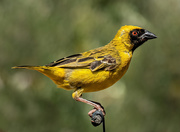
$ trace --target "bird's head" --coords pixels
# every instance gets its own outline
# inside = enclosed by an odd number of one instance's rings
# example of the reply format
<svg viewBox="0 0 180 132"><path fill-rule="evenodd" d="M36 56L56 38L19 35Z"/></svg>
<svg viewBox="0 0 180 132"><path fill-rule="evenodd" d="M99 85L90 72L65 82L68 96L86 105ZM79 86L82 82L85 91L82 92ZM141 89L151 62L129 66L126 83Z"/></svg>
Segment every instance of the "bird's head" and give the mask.
<svg viewBox="0 0 180 132"><path fill-rule="evenodd" d="M116 35L114 39L115 40L120 41L128 50L132 50L133 51L138 47L148 40L150 39L154 39L157 38L155 34L152 33L147 30L140 27L130 25L126 25L126 26L121 27L117 34Z"/></svg>

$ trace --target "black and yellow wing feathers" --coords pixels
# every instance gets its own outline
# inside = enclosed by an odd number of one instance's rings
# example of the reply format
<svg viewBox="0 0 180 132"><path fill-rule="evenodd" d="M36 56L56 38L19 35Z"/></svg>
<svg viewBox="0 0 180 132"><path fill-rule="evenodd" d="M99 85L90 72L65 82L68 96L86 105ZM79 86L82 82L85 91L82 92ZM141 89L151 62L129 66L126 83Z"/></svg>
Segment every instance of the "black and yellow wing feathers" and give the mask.
<svg viewBox="0 0 180 132"><path fill-rule="evenodd" d="M118 52L118 50L116 53L116 49L112 48L108 48L108 53L107 50L102 47L95 49L90 51L79 54L75 54L58 60L51 63L45 66L55 67L66 68L83 68L88 69L88 68L92 71L96 71L101 69L102 70L114 70L120 63L120 58Z"/></svg>

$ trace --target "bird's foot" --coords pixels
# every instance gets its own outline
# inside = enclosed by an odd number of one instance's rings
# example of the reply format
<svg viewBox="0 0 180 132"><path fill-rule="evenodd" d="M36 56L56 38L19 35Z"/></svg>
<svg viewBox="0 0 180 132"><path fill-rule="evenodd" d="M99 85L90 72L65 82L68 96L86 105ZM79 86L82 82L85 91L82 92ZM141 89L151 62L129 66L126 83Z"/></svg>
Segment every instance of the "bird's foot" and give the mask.
<svg viewBox="0 0 180 132"><path fill-rule="evenodd" d="M106 114L104 108L98 109L95 108L90 111L88 113L89 116L92 117L93 113L97 111L101 111L103 116L107 115Z"/></svg>
<svg viewBox="0 0 180 132"><path fill-rule="evenodd" d="M96 109L95 106L93 110L92 108L92 110L88 112L88 114L91 118L91 122L93 126L98 126L104 121L104 117L106 113L105 112L104 107L99 103L95 102L93 103L96 103Z"/></svg>
<svg viewBox="0 0 180 132"><path fill-rule="evenodd" d="M101 110L98 110L94 108L94 109L89 112L88 114L91 118L91 122L94 127L95 125L95 127L100 125L104 120L105 112Z"/></svg>
<svg viewBox="0 0 180 132"><path fill-rule="evenodd" d="M93 102L95 104L96 104L94 108L94 110L93 108L90 112L89 110L88 114L91 118L93 114L93 113L97 111L101 111L104 117L106 115L104 107L98 102L92 101L90 102Z"/></svg>

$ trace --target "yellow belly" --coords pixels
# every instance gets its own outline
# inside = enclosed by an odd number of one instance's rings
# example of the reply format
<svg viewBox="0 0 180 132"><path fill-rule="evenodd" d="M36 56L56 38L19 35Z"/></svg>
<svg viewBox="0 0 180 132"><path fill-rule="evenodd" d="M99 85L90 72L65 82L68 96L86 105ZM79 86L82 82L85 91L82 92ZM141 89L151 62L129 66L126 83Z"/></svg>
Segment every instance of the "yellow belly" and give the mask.
<svg viewBox="0 0 180 132"><path fill-rule="evenodd" d="M57 85L61 88L65 88L63 89L70 90L79 88L83 88L85 90L82 92L93 92L102 90L109 87L119 80L125 73L127 71L129 64L124 67L120 67L113 71L108 71L100 70L102 71L93 72L89 69L78 69L68 70L65 72L67 75L68 76L64 78L64 83Z"/></svg>

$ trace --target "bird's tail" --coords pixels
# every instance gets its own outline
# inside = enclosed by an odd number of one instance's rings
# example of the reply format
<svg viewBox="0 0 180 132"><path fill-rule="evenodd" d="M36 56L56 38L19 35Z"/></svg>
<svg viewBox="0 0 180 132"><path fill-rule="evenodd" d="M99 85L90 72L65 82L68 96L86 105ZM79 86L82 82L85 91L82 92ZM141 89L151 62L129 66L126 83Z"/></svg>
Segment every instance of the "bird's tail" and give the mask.
<svg viewBox="0 0 180 132"><path fill-rule="evenodd" d="M16 66L11 68L14 69L23 69L36 70L40 72L44 71L45 69L49 69L45 66L33 66L26 65L22 66Z"/></svg>
<svg viewBox="0 0 180 132"><path fill-rule="evenodd" d="M59 84L60 82L60 85L63 81L64 75L65 77L65 73L63 68L54 67L46 66L30 66L27 65L23 66L16 66L11 68L14 69L26 69L35 70L42 73L51 79L57 84Z"/></svg>

